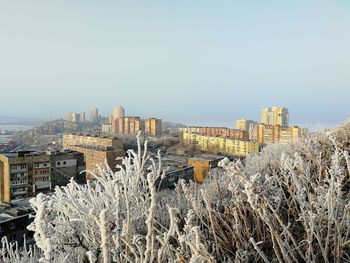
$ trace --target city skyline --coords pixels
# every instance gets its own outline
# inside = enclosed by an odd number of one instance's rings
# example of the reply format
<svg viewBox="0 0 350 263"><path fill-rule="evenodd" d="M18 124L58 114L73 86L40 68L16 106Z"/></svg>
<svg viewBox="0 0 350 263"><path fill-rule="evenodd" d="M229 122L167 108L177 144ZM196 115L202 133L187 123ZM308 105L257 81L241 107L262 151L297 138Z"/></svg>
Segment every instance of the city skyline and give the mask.
<svg viewBox="0 0 350 263"><path fill-rule="evenodd" d="M170 3L158 1L135 5L131 2L105 2L102 6L87 2L76 4L65 1L58 3L41 1L21 2L22 9L18 9L17 1L1 3L0 12L0 31L3 37L0 43L0 90L7 98L0 103L0 115L48 119L62 117L68 112L88 112L95 105L103 115L110 115L115 104L121 104L127 109L129 115L154 116L170 121L196 125L233 125L238 118L259 119L259 110L266 106L281 105L290 109L291 124L307 125L320 124L335 125L345 120L350 114L348 99L350 95L350 77L348 73L350 66L350 33L348 29L350 22L350 5L345 1L290 1L267 3L258 1L234 3L223 1L219 4L205 1L200 4L181 1Z"/></svg>
<svg viewBox="0 0 350 263"><path fill-rule="evenodd" d="M236 125L236 121L240 119L251 119L257 123L261 123L261 109L254 113L254 116L244 117L239 118L235 119L229 119L223 120L221 117L221 121L216 119L210 119L199 121L192 121L172 120L165 117L164 121L167 121L182 124L188 126L198 126L229 127L234 128ZM95 106L88 109L83 109L77 113L69 111L64 113L62 116L57 116L52 117L52 112L49 112L50 116L47 118L42 118L15 116L4 116L0 115L0 117L10 118L14 117L19 119L15 123L19 124L24 121L24 123L29 122L27 121L32 120L37 123L49 121L54 120L72 118L67 116L78 114L85 114L90 118L90 111L95 108L97 108L99 112L99 117L107 118L113 116L113 111L100 113L100 108ZM347 120L347 118L338 122L334 121L334 122L327 123L319 121L311 122L313 121L302 123L294 120L294 118L291 118L292 122L290 124L293 126L301 126L309 129L313 131L319 131L325 128L332 128ZM138 116L142 119L154 118L155 117L160 117L160 114L151 115L149 114L141 114L133 110L133 114L132 114L126 111L127 112L126 116ZM284 107L284 105L265 105L265 107ZM88 118L87 122L91 122ZM5 126L9 122L5 122ZM2 125L0 121L0 126ZM15 124L12 126L16 126Z"/></svg>

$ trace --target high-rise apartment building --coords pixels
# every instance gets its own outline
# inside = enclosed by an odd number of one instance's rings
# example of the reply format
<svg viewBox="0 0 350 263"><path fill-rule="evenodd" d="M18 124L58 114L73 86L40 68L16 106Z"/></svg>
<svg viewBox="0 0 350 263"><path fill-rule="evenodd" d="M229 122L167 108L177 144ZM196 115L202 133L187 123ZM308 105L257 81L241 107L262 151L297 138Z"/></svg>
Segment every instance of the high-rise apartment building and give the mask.
<svg viewBox="0 0 350 263"><path fill-rule="evenodd" d="M289 116L288 109L283 107L275 107L275 106L271 108L266 108L262 109L261 114L261 123L268 125L279 125L282 127L288 127L289 125Z"/></svg>
<svg viewBox="0 0 350 263"><path fill-rule="evenodd" d="M147 135L154 136L158 136L162 134L162 121L161 119L151 118L150 119L146 119L145 122L144 127L145 125L145 132Z"/></svg>
<svg viewBox="0 0 350 263"><path fill-rule="evenodd" d="M101 127L102 134L108 134L108 135L112 134L112 125L110 124L103 124Z"/></svg>
<svg viewBox="0 0 350 263"><path fill-rule="evenodd" d="M288 142L294 139L300 138L305 136L308 134L308 130L305 128L301 128L297 126L287 127L282 127L279 125L274 125L258 124L260 125L256 125L252 134L252 139L255 140L261 144L266 144L280 142Z"/></svg>
<svg viewBox="0 0 350 263"><path fill-rule="evenodd" d="M66 119L68 122L79 123L80 121L80 117L78 113L71 112L67 114Z"/></svg>
<svg viewBox="0 0 350 263"><path fill-rule="evenodd" d="M80 121L79 119L80 123L84 123L86 120L85 116L85 112L82 112L78 115L80 115Z"/></svg>
<svg viewBox="0 0 350 263"><path fill-rule="evenodd" d="M108 118L108 123L106 123L112 125L114 117L113 115L109 115Z"/></svg>
<svg viewBox="0 0 350 263"><path fill-rule="evenodd" d="M118 105L116 106L115 107L113 113L113 117L114 119L118 118L126 116L125 115L125 110L122 106Z"/></svg>
<svg viewBox="0 0 350 263"><path fill-rule="evenodd" d="M67 114L66 119L68 122L75 123L84 123L85 121L85 113L77 113L71 112Z"/></svg>
<svg viewBox="0 0 350 263"><path fill-rule="evenodd" d="M90 111L90 122L94 123L98 122L98 109L96 108L92 108Z"/></svg>
<svg viewBox="0 0 350 263"><path fill-rule="evenodd" d="M118 134L116 133L127 134L137 134L141 129L142 131L142 123L140 117L136 116L124 116L126 117L122 117L116 118L114 119L112 125L112 134Z"/></svg>
<svg viewBox="0 0 350 263"><path fill-rule="evenodd" d="M240 119L236 121L236 129L243 131L250 132L250 130L258 123L252 120Z"/></svg>

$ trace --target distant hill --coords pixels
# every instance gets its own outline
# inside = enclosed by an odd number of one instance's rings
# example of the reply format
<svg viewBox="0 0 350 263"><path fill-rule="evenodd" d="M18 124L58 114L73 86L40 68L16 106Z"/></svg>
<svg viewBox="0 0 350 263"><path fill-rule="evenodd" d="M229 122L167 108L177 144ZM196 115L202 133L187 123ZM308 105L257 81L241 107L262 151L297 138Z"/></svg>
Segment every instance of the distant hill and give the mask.
<svg viewBox="0 0 350 263"><path fill-rule="evenodd" d="M36 118L26 118L20 117L4 116L0 116L0 124L3 125L31 125L33 126L38 125L44 122L44 120Z"/></svg>
<svg viewBox="0 0 350 263"><path fill-rule="evenodd" d="M165 121L162 122L163 126L163 129L177 129L182 127L186 127L186 125L180 123Z"/></svg>

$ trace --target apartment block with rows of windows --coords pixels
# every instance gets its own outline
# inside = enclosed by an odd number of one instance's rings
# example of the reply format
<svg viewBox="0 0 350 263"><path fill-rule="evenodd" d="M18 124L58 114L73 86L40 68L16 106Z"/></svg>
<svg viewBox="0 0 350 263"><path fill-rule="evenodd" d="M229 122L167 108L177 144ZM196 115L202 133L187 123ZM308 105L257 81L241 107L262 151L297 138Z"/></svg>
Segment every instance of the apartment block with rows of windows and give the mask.
<svg viewBox="0 0 350 263"><path fill-rule="evenodd" d="M63 186L67 184L72 177L79 183L86 183L85 174L81 172L85 170L85 163L84 156L82 153L70 151L58 152L44 152L40 153L28 151L21 151L19 152L0 155L0 203L9 203L15 200L22 199L35 196L39 193L48 193L56 187L54 186Z"/></svg>
<svg viewBox="0 0 350 263"><path fill-rule="evenodd" d="M49 192L51 188L50 177L50 157L44 153L39 154L34 152L24 151L25 152L20 152L0 155L0 201L8 203L12 200L20 199L34 196L41 192L45 193Z"/></svg>

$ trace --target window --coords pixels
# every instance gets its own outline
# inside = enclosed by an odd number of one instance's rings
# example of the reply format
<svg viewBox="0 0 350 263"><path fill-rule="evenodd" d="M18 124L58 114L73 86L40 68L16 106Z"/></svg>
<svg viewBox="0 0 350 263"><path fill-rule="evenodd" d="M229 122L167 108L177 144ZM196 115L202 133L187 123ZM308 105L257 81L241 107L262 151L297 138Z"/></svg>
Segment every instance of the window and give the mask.
<svg viewBox="0 0 350 263"><path fill-rule="evenodd" d="M37 177L36 179L35 177L35 182L42 182L49 181L49 177Z"/></svg>
<svg viewBox="0 0 350 263"><path fill-rule="evenodd" d="M34 167L38 168L39 167L47 167L50 165L46 162L36 162L38 163L34 163Z"/></svg>
<svg viewBox="0 0 350 263"><path fill-rule="evenodd" d="M11 170L19 170L26 169L26 164L14 164L16 165L11 165Z"/></svg>
<svg viewBox="0 0 350 263"><path fill-rule="evenodd" d="M49 172L49 170L47 169L43 170L34 171L34 174L37 175L48 174Z"/></svg>

